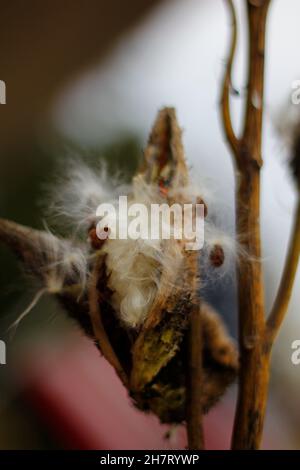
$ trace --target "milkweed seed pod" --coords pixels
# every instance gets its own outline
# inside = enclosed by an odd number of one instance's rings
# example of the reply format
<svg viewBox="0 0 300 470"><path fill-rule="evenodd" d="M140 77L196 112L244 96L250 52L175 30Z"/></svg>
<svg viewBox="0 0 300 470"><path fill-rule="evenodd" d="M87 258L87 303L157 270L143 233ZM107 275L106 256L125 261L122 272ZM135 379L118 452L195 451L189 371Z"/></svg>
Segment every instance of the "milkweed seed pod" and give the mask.
<svg viewBox="0 0 300 470"><path fill-rule="evenodd" d="M88 185L82 190L82 171L75 173L75 183L80 181L81 188L72 186L69 196L84 193L78 203L85 220L87 243L63 240L50 233L32 230L7 221L0 221L0 238L10 246L21 258L27 270L41 280L43 290L56 296L71 316L76 319L89 337L93 338L104 356L115 369L137 407L142 410L154 412L162 422L179 423L186 419L186 388L188 363L187 346L190 315L194 309L199 309L202 320L203 336L203 389L200 397L204 412L208 411L224 392L226 388L236 377L238 366L237 351L218 314L202 300L200 295L199 250L186 250L186 240L173 237L166 238L162 237L139 239L121 239L113 237L114 228L109 215L105 223L96 217L96 206L106 200L115 198L116 194L110 187L106 192L98 189L93 175L87 173ZM203 202L205 217L209 211L202 197L191 190L181 137L174 110L167 107L160 112L152 130L141 167L127 190L129 207L142 202L147 208L153 204L182 205ZM210 262L216 269L223 264L225 254L221 246L215 245L210 254ZM117 213L119 227L123 222L123 214ZM175 221L170 221L168 229L173 233ZM58 191L60 199L64 201L65 195ZM86 208L93 209L87 214ZM76 205L72 210L76 215ZM68 200L77 201L71 196Z"/></svg>

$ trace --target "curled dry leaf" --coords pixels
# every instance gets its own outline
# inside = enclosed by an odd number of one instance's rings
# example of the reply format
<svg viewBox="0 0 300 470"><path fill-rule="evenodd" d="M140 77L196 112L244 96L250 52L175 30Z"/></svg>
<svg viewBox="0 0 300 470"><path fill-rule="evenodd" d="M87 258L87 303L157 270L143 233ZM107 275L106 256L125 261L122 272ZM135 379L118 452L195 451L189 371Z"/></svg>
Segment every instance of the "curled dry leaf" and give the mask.
<svg viewBox="0 0 300 470"><path fill-rule="evenodd" d="M88 336L95 339L102 353L115 369L138 408L155 413L162 422L183 422L186 418L187 348L189 321L193 308L201 309L203 335L203 389L200 394L203 411L207 412L224 392L226 388L236 377L238 366L237 350L228 335L218 314L200 299L199 251L186 251L183 240L163 240L159 267L154 262L156 278L154 294L144 318L133 327L125 323L118 306L119 287L116 283L119 278L113 272L109 258L111 253L107 248L110 239L97 241L95 228L91 225L88 231L92 256L86 256L86 277L90 280L85 283L79 256L69 261L68 269L59 267L67 252L84 252L89 248L74 245L51 234L22 227L12 222L0 220L0 239L13 249L22 260L27 270L36 275L51 293L57 297L71 316L77 320ZM174 109L164 108L159 114L150 136L140 171L134 178L133 182L141 180L149 187L156 187L159 201L182 204L195 202L186 199L184 188L189 186L189 175ZM56 275L61 268L60 284L55 291L49 283L54 270ZM180 260L168 270L168 260L173 258ZM150 262L146 256L144 263ZM132 280L127 279L128 287Z"/></svg>

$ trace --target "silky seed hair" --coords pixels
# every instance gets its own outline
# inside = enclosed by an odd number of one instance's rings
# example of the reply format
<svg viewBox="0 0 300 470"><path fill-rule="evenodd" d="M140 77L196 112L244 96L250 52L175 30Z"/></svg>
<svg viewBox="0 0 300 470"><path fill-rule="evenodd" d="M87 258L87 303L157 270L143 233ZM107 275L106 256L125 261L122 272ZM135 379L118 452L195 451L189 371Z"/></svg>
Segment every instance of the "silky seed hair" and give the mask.
<svg viewBox="0 0 300 470"><path fill-rule="evenodd" d="M171 279L179 271L183 261L182 251L176 240L130 239L113 239L109 238L110 226L106 227L107 231L107 240L98 244L95 237L96 215L96 209L101 203L108 202L114 206L118 224L122 224L122 214L118 214L118 196L128 194L128 205L141 202L149 209L151 204L166 202L157 185L148 184L142 174L137 175L130 186L123 183L119 175L115 176L109 175L106 167L102 165L95 169L78 160L70 160L65 168L65 173L61 176L51 193L52 197L50 204L52 214L51 221L58 219L71 230L72 238L90 235L90 245L105 255L106 270L108 286L112 291L111 302L122 323L129 328L137 328L143 324L157 294L162 272L169 273ZM205 245L200 254L205 275L205 282L212 282L232 271L233 263L237 250L237 245L233 238L220 231L212 221L217 213L211 184L206 184L202 178L199 185L194 180L188 186L169 189L168 197L174 202L195 203L203 203L205 207ZM64 256L58 270L54 265L47 275L47 289L53 291L61 289L61 271L73 269L77 270L84 285L88 276L88 253L78 252ZM172 223L168 228L172 236L173 230ZM167 241L171 249L165 250ZM55 249L50 243L49 249Z"/></svg>
<svg viewBox="0 0 300 470"><path fill-rule="evenodd" d="M29 314L39 301L45 294L58 295L63 293L65 289L72 285L77 286L78 298L82 295L86 287L89 269L88 264L89 254L86 246L76 246L70 240L60 239L55 236L45 223L45 230L42 236L37 239L35 248L36 268L39 272L39 277L41 281L41 285L34 295L30 303L10 326L8 330L15 332L20 322ZM27 274L31 276L31 270Z"/></svg>
<svg viewBox="0 0 300 470"><path fill-rule="evenodd" d="M81 235L86 233L88 228L95 220L95 216L97 208L100 203L109 202L113 201L120 195L128 194L129 190L129 186L122 182L121 175L119 174L110 175L104 162L93 168L78 158L74 159L68 159L67 164L62 165L56 181L48 190L47 204L48 208L47 213L49 218L54 225L71 230L76 236Z"/></svg>

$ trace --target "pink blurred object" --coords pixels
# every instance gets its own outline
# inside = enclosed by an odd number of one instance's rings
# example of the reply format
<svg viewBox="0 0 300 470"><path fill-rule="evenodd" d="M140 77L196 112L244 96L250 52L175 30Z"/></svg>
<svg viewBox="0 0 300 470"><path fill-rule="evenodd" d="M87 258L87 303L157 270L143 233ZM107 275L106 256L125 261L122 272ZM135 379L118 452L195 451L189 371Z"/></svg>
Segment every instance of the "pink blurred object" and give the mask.
<svg viewBox="0 0 300 470"><path fill-rule="evenodd" d="M166 449L185 448L185 432L182 427L167 441L164 436L170 427L162 426L154 416L144 414L135 409L130 400L125 389L122 385L111 366L102 358L93 343L77 335L72 341L68 340L64 347L60 344L51 350L49 345L35 348L26 354L22 361L21 371L26 380L26 396L32 405L36 408L43 419L65 448L80 449Z"/></svg>
<svg viewBox="0 0 300 470"><path fill-rule="evenodd" d="M31 406L35 409L56 438L64 448L74 449L127 450L182 449L186 448L186 435L184 426L179 426L168 440L164 437L170 426L161 425L155 416L144 414L135 408L111 366L103 359L94 344L86 338L76 332L57 339L44 339L28 344L16 358L13 376L17 386L22 390ZM236 389L232 389L222 399L218 405L205 416L205 441L207 449L229 449L233 423ZM285 417L279 410L278 404L273 405L271 398L268 408L264 437L263 449L285 449L294 448Z"/></svg>
<svg viewBox="0 0 300 470"><path fill-rule="evenodd" d="M170 440L164 437L170 426L161 425L155 416L145 414L134 408L125 390L112 368L100 355L93 343L78 335L74 335L63 343L54 342L51 348L49 342L43 345L36 345L23 355L18 371L22 370L21 380L26 391L26 397L65 448L78 449L104 449L109 450L142 449L146 450L157 449L184 449L186 445L186 436L184 425L171 432ZM233 407L232 400L227 398L209 414L205 421L206 447L212 449L227 449L229 445L233 416Z"/></svg>

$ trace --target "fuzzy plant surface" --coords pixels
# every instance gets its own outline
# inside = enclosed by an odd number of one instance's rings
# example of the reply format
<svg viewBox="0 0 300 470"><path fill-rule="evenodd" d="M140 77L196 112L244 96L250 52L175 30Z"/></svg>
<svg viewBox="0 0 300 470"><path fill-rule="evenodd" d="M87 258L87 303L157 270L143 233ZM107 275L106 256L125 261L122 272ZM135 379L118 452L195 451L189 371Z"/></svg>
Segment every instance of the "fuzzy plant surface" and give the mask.
<svg viewBox="0 0 300 470"><path fill-rule="evenodd" d="M166 108L160 111L149 138L140 169L129 185L124 185L118 178L112 179L103 169L97 173L81 163L69 163L67 173L55 189L54 213L69 227L69 239L63 239L48 230L37 231L6 220L0 220L0 239L10 247L20 259L26 271L37 279L40 286L31 304L16 321L15 327L45 292L55 296L71 317L77 321L87 335L94 340L102 354L114 368L138 408L156 414L163 423L180 423L186 420L187 407L188 335L192 312L199 311L202 324L201 360L203 375L200 398L202 411L206 412L213 406L236 377L238 369L238 354L235 344L229 336L220 316L201 297L201 281L200 264L205 276L222 274L236 249L232 241L215 228L209 217L210 208L204 191L191 182L174 109ZM203 204L206 218L205 244L201 251L184 249L186 240L173 238L121 239L112 236L114 228L109 215L103 221L96 216L98 204L109 203L116 207L119 195L127 195L129 207L137 202L149 207L153 204ZM118 224L123 225L123 215L118 212ZM170 233L174 228L170 220Z"/></svg>

